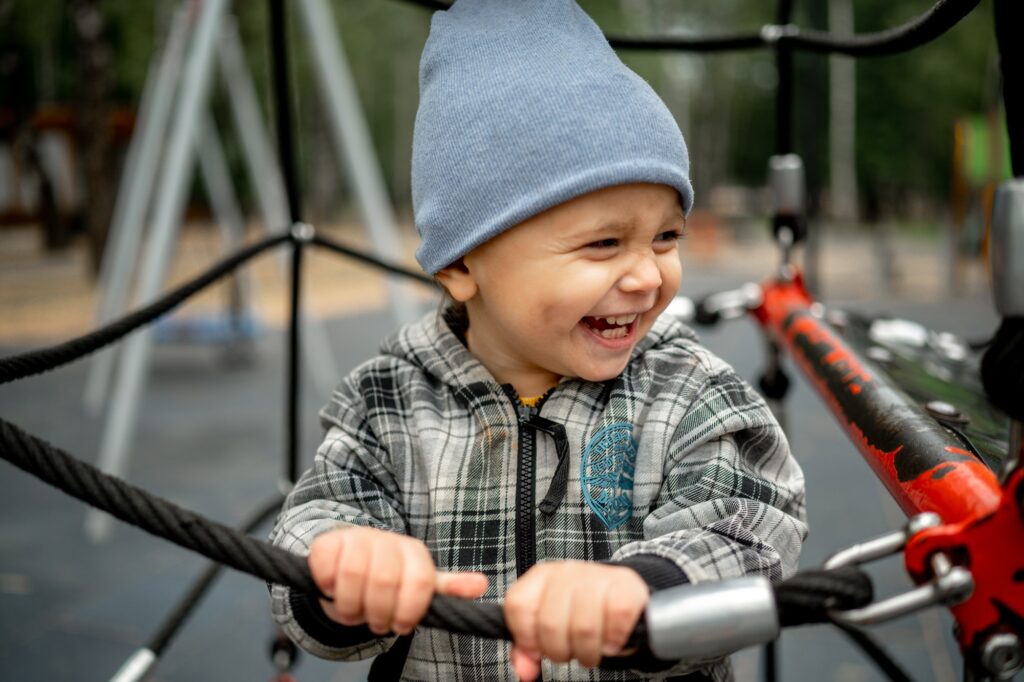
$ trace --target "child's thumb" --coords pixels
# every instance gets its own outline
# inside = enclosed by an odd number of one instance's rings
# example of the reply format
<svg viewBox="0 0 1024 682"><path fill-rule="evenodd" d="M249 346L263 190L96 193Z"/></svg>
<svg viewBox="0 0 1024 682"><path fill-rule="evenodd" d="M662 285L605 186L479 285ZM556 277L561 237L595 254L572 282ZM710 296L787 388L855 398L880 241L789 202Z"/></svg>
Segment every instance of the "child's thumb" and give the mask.
<svg viewBox="0 0 1024 682"><path fill-rule="evenodd" d="M486 590L488 582L485 574L477 572L450 572L438 571L435 588L437 593L471 599L480 598Z"/></svg>
<svg viewBox="0 0 1024 682"><path fill-rule="evenodd" d="M523 650L513 645L510 651L510 660L516 674L522 682L531 682L537 679L540 673L540 661L537 656L527 653Z"/></svg>

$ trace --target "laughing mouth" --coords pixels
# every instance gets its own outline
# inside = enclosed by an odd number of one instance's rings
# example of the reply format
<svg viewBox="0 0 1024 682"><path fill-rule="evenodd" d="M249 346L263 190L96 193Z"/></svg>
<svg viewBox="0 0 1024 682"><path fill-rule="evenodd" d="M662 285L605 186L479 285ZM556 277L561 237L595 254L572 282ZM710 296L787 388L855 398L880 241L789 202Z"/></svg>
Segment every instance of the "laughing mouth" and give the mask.
<svg viewBox="0 0 1024 682"><path fill-rule="evenodd" d="M631 331L639 316L636 312L631 314L606 317L590 316L583 318L583 323L598 335L606 339L616 339L626 337Z"/></svg>

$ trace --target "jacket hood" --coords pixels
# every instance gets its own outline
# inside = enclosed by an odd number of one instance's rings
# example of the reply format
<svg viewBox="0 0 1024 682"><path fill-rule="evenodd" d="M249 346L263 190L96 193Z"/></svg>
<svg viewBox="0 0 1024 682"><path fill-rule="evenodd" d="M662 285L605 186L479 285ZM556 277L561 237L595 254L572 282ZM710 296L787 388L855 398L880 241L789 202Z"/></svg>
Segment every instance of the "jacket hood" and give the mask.
<svg viewBox="0 0 1024 682"><path fill-rule="evenodd" d="M383 355L395 357L411 364L445 384L459 388L478 382L497 383L493 376L467 348L462 341L465 330L449 312L433 311L415 322L406 325L383 340L380 350ZM697 335L689 328L668 314L662 314L655 322L648 334L637 343L632 352L626 371L646 352L684 339L697 342Z"/></svg>

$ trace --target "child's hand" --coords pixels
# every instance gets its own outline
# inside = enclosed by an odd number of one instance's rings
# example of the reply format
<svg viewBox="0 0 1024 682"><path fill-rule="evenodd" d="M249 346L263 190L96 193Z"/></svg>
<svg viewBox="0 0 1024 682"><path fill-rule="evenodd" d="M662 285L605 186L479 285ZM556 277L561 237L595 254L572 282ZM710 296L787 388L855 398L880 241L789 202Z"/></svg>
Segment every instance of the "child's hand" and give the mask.
<svg viewBox="0 0 1024 682"><path fill-rule="evenodd" d="M576 658L584 666L596 666L603 656L619 655L649 599L649 588L643 579L630 568L588 562L560 561L535 565L508 590L504 604L504 612L514 640L511 658L516 675L528 682L538 677L541 657L562 663Z"/></svg>
<svg viewBox="0 0 1024 682"><path fill-rule="evenodd" d="M383 635L393 632L401 635L410 633L424 616L435 592L467 598L478 598L486 591L487 579L482 573L446 573L437 571L426 545L418 539L392 532L362 527L348 527L318 535L311 545L308 562L313 579L324 594L332 597L334 602L320 601L326 615L338 623L351 626L366 623L374 634Z"/></svg>

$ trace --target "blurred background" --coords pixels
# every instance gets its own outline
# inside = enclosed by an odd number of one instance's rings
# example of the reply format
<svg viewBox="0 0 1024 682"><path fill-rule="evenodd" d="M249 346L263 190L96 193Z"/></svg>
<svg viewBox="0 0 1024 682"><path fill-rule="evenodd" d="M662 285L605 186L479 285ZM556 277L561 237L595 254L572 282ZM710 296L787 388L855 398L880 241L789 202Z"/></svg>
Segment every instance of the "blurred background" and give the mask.
<svg viewBox="0 0 1024 682"><path fill-rule="evenodd" d="M128 278L110 309L118 315L145 299L144 272L156 267L161 289L188 280L244 242L288 224L276 154L269 3L231 2L207 70L212 73L197 122L198 157L182 157L180 203L164 201L175 156L170 122L157 129L152 180L128 191L141 166L130 153L161 90L175 107L185 98L189 57L201 48L185 40L160 89L156 84L178 24L199 25L206 0L0 0L0 356L61 341L93 329L115 272ZM908 317L974 339L989 336L996 324L988 283L987 241L993 189L1010 174L990 4L984 2L945 36L906 55L856 60L795 52L795 145L806 170L809 240L799 253L813 290L829 304ZM280 477L285 390L282 330L287 322L287 276L274 258L265 258L190 301L157 326L138 391L121 476L227 523L241 518L272 494ZM327 20L311 30L299 2L287 3L294 147L302 218L322 232L360 249L389 244L388 259L415 267L409 174L419 55L429 30L430 10L397 0L324 0ZM0 677L12 680L108 678L159 623L202 563L197 558L121 525L100 539L83 529L84 508L4 465L0 469ZM677 118L689 145L696 200L683 250L684 293L693 296L769 276L779 259L770 232L767 162L774 149L775 63L770 50L705 55L619 50L622 59L652 84ZM319 436L315 413L336 378L374 353L377 342L403 318L395 299L409 299L417 310L436 305L430 290L391 289L373 269L317 251L306 260L306 309L330 342L330 370L306 353L313 372L302 388L303 459L308 463ZM842 546L898 526L902 517L802 381L793 393L790 438L807 474L812 534L803 562L809 567ZM271 678L273 670L265 651L271 632L262 585L236 574L225 579L156 669L152 680ZM117 387L88 394L95 368L84 361L49 374L0 388L0 415L90 461L101 459ZM608 35L706 35L752 31L774 21L771 4L752 0L580 0ZM814 629L782 638L781 679L879 680L871 665L835 633ZM928 0L808 0L795 3L794 24L838 33L869 32L895 26L927 10ZM884 638L918 679L959 679L948 615L934 612L887 627ZM759 368L757 333L746 322L702 333L707 344L753 381ZM137 243L117 262L111 250L135 233L140 240L166 222L166 263L150 259ZM309 661L299 666L298 679L360 679L366 668ZM736 659L740 679L756 679L759 654L751 650ZM137 220L112 232L130 196L142 204ZM881 569L896 590L903 580L898 562ZM339 48L334 59L314 49L327 43ZM262 148L272 162L253 164Z"/></svg>

